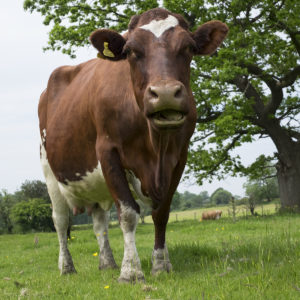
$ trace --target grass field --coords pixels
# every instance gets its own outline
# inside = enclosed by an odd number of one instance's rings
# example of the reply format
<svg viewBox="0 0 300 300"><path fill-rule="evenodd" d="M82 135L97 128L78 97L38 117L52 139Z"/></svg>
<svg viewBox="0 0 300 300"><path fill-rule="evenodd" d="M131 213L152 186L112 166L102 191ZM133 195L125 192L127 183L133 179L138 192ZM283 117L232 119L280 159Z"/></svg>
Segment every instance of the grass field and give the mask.
<svg viewBox="0 0 300 300"><path fill-rule="evenodd" d="M190 210L176 212L172 212L170 213L169 222L178 221L189 220L193 219L196 220L200 220L201 218L202 212L212 210L219 209L217 210L222 210L222 216L224 217L228 217L229 213L233 210L227 205L228 206L220 206L209 208L202 208ZM267 215L274 214L276 209L276 205L273 203L269 203L271 204L258 205L255 210L258 214L263 215ZM249 216L250 214L249 210L246 209L244 204L236 207L236 215L239 216ZM152 218L151 216L147 216L146 218L145 216L145 222L148 223L152 223Z"/></svg>
<svg viewBox="0 0 300 300"><path fill-rule="evenodd" d="M215 221L205 221L193 220L193 212L191 220L169 223L167 231L167 242L173 269L172 274L162 274L157 277L150 276L154 229L152 224L139 225L137 231L137 246L146 280L145 284L126 285L117 283L120 270L98 271L98 258L92 255L99 250L92 229L73 231L69 247L78 273L61 277L57 268L58 246L56 233L42 233L22 235L0 235L0 299L195 299L300 299L300 215L293 215L254 217L241 217L235 223L228 217ZM121 265L123 253L123 242L121 230L115 225L109 232L112 247L117 263Z"/></svg>

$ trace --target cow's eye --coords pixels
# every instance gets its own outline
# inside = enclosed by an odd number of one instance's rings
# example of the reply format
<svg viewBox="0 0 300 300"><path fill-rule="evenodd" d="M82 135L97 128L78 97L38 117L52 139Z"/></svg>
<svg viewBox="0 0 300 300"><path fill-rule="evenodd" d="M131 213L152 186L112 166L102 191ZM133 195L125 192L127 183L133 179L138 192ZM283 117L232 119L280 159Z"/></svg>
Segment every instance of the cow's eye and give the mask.
<svg viewBox="0 0 300 300"><path fill-rule="evenodd" d="M133 49L131 49L130 54L130 56L134 59L141 59L143 57L143 53L140 51Z"/></svg>
<svg viewBox="0 0 300 300"><path fill-rule="evenodd" d="M192 45L188 45L180 49L179 53L177 54L182 55L192 55L195 51L195 47Z"/></svg>
<svg viewBox="0 0 300 300"><path fill-rule="evenodd" d="M123 50L123 53L127 55L127 57L133 59L137 59L135 60L142 58L144 56L142 52L138 50L127 47Z"/></svg>

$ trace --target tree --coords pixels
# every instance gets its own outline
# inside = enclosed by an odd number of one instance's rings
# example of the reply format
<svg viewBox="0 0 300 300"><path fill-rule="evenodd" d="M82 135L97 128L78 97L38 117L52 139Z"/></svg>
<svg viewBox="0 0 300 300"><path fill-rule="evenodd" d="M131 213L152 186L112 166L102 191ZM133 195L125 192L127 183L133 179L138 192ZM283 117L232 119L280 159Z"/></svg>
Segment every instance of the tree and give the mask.
<svg viewBox="0 0 300 300"><path fill-rule="evenodd" d="M214 19L224 21L230 27L230 33L222 48L210 57L195 57L192 66L191 84L196 99L199 118L197 128L188 160L189 172L193 172L199 183L205 178L222 177L229 174L238 175L252 174L261 163L276 159L277 173L282 207L300 207L300 136L299 125L300 103L298 95L299 90L300 60L300 2L295 0L257 0L243 1L221 0L206 0L188 1L163 0L164 6L175 12L180 13L190 22L192 31L201 23ZM44 24L53 26L49 34L49 43L46 49L59 50L73 56L75 47L84 46L88 43L87 37L96 27L110 27L119 30L125 29L131 15L158 6L157 1L149 0L142 1L66 0L56 1L26 0L23 7L31 12L38 11L44 16ZM250 166L244 166L239 156L232 151L241 145L269 136L276 146L277 152L271 157L262 156Z"/></svg>
<svg viewBox="0 0 300 300"><path fill-rule="evenodd" d="M173 3L176 11L191 15L196 21L200 20L219 19L227 23L230 29L230 33L222 48L214 55L209 58L195 58L193 88L196 97L199 117L198 131L193 140L194 145L190 153L189 168L196 176L199 183L204 178L215 176L221 178L226 174L239 175L248 175L256 172L255 167L275 159L282 206L300 207L300 168L300 135L299 126L300 104L298 95L299 89L300 59L300 2L291 0L283 1L273 1L269 0L259 1L225 1L198 1L205 5L200 10L187 2L167 1ZM277 152L271 157L260 156L255 163L247 167L243 165L238 155L233 154L233 150L244 143L251 142L269 136L276 146Z"/></svg>
<svg viewBox="0 0 300 300"><path fill-rule="evenodd" d="M211 196L211 201L212 203L217 205L224 204L228 204L232 196L230 192L225 190L222 188L218 188Z"/></svg>
<svg viewBox="0 0 300 300"><path fill-rule="evenodd" d="M262 202L264 194L264 192L260 185L256 182L254 183L249 182L244 185L244 186L246 190L246 194L248 197L246 206L248 207L251 213L251 215L255 215L255 208L257 205L257 204Z"/></svg>
<svg viewBox="0 0 300 300"><path fill-rule="evenodd" d="M10 213L13 206L16 202L13 196L14 195L8 194L4 189L1 193L0 191L0 229L1 229L8 232L8 233L12 233L13 225L12 221L10 217Z"/></svg>
<svg viewBox="0 0 300 300"><path fill-rule="evenodd" d="M52 218L52 211L49 203L45 203L45 199L32 199L28 201L22 201L14 205L14 207L12 208L10 216L15 225L19 226L22 232L25 232L32 229L39 231L49 231L54 229Z"/></svg>
<svg viewBox="0 0 300 300"><path fill-rule="evenodd" d="M250 179L244 186L246 194L248 197L247 205L250 210L251 214L254 215L254 211L257 204L261 203L265 200L268 202L276 198L278 198L279 194L278 189L278 184L275 177L271 175L269 176L261 177L258 179ZM273 172L272 168L268 173L269 174Z"/></svg>
<svg viewBox="0 0 300 300"><path fill-rule="evenodd" d="M172 201L170 210L172 211L177 210L180 208L181 201L180 194L178 191L174 191L176 192L174 193Z"/></svg>
<svg viewBox="0 0 300 300"><path fill-rule="evenodd" d="M206 191L202 191L202 193L201 191L199 195L202 199L202 204L208 202L209 202L210 198L208 192Z"/></svg>
<svg viewBox="0 0 300 300"><path fill-rule="evenodd" d="M29 181L31 180L26 180L21 186L20 190L15 193L17 197L23 200L27 200L31 199L38 198L44 199L47 203L51 203L46 184L43 182L39 180L35 180Z"/></svg>

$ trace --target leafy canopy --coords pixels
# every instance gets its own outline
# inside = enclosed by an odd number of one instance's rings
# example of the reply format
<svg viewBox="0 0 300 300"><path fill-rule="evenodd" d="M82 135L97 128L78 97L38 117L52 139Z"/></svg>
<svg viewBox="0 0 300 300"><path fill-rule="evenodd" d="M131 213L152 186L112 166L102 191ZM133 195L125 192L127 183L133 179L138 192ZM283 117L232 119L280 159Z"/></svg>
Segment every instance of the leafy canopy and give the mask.
<svg viewBox="0 0 300 300"><path fill-rule="evenodd" d="M128 1L124 0L115 1L99 0L90 1L84 0L33 0L24 0L24 9L31 12L35 11L41 14L44 18L43 23L47 26L53 26L49 33L48 45L43 50L59 50L73 58L76 57L75 52L78 47L86 46L90 44L88 38L93 31L98 28L110 28L119 31L126 30L131 16L137 14L154 7L158 6L157 0L149 0L145 1L141 0Z"/></svg>

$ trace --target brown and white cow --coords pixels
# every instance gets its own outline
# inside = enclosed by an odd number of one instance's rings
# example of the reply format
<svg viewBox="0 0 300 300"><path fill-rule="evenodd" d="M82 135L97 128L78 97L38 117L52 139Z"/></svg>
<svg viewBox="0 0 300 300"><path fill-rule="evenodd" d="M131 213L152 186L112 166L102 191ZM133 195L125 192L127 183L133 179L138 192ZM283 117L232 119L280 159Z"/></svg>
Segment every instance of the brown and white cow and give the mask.
<svg viewBox="0 0 300 300"><path fill-rule="evenodd" d="M202 213L202 220L219 220L217 219L221 218L222 212L221 210L214 210L212 211L207 211Z"/></svg>
<svg viewBox="0 0 300 300"><path fill-rule="evenodd" d="M124 254L119 281L127 282L144 279L135 243L135 233L140 211L139 206L132 196L131 188L135 191L139 199L152 207L152 216L155 228L155 241L152 256L152 274L172 269L165 240L165 234L171 201L180 179L186 162L189 140L194 130L196 119L196 109L190 86L190 65L193 55L204 55L213 53L227 35L228 27L220 21L212 21L204 24L192 33L188 30L188 25L181 16L160 8L156 8L132 18L127 33L123 36L111 30L104 29L93 32L90 38L92 44L99 51L98 58L76 66L64 66L55 70L50 77L47 88L41 96L39 107L41 142L41 161L53 207L53 218L60 244L59 267L62 273L76 272L67 245L67 235L69 208L79 212L86 207L92 212L95 233L100 247L99 268L115 268L116 264L108 240L108 211L114 201L118 211L120 225L124 235Z"/></svg>

